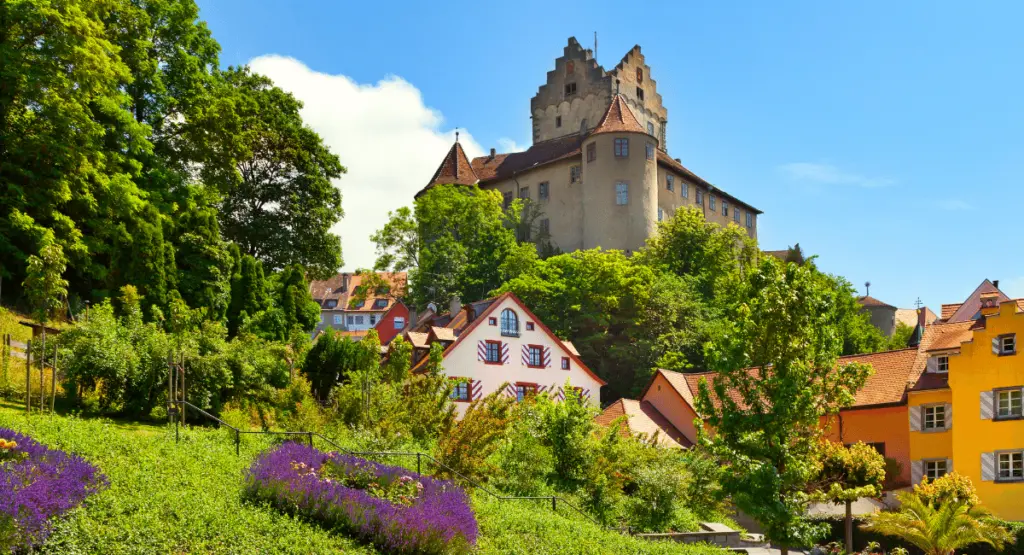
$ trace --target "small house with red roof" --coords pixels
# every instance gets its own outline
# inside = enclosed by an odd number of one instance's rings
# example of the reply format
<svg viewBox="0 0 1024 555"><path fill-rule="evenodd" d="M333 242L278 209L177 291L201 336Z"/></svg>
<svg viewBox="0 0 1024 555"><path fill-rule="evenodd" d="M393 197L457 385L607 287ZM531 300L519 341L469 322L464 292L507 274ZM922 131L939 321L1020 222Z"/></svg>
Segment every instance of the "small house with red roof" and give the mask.
<svg viewBox="0 0 1024 555"><path fill-rule="evenodd" d="M353 337L362 337L370 329L377 329L380 335L388 335L392 338L407 327L409 313L408 309L400 300L404 294L407 277L405 272L378 272L377 274L387 286L379 290L363 291L364 275L359 273L340 273L326 280L315 280L310 282L309 289L312 298L321 306L321 318L313 335L327 329L333 329L352 333ZM383 329L377 325L387 318L391 329ZM387 344L382 337L381 344Z"/></svg>
<svg viewBox="0 0 1024 555"><path fill-rule="evenodd" d="M442 371L455 382L452 396L461 417L470 402L497 391L521 401L535 394L545 393L557 400L564 400L570 389L589 405L600 406L600 387L607 384L588 367L572 344L559 338L512 293L505 293L495 297L463 305L458 299L453 300L447 312L439 314L429 310L416 320L404 336L413 346L412 372L425 372L431 345L440 344L443 349Z"/></svg>

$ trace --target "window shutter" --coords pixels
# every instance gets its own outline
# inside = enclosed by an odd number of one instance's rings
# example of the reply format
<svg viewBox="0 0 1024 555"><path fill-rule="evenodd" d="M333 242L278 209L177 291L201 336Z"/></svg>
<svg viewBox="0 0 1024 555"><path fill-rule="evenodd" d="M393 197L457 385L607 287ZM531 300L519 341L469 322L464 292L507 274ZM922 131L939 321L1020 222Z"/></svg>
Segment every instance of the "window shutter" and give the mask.
<svg viewBox="0 0 1024 555"><path fill-rule="evenodd" d="M543 365L546 369L551 366L551 349L548 347L543 347Z"/></svg>
<svg viewBox="0 0 1024 555"><path fill-rule="evenodd" d="M501 345L501 355L503 364L510 364L509 348L509 344L504 342Z"/></svg>
<svg viewBox="0 0 1024 555"><path fill-rule="evenodd" d="M937 372L938 368L938 357L929 357L926 362L926 372L933 373Z"/></svg>
<svg viewBox="0 0 1024 555"><path fill-rule="evenodd" d="M950 430L952 426L952 409L953 407L951 403L947 403L944 405L945 419L945 430Z"/></svg>
<svg viewBox="0 0 1024 555"><path fill-rule="evenodd" d="M521 349L521 361L523 366L529 366L529 346L523 345Z"/></svg>
<svg viewBox="0 0 1024 555"><path fill-rule="evenodd" d="M980 393L980 418L983 420L992 420L994 413L993 391L984 391Z"/></svg>
<svg viewBox="0 0 1024 555"><path fill-rule="evenodd" d="M917 461L911 461L911 476L912 484L919 484L923 478L924 472L924 462L919 460Z"/></svg>
<svg viewBox="0 0 1024 555"><path fill-rule="evenodd" d="M998 337L994 337L991 342L992 351L993 353L998 355L999 354L1001 349L999 348L1001 347L1000 342L1000 338Z"/></svg>
<svg viewBox="0 0 1024 555"><path fill-rule="evenodd" d="M478 343L478 361L486 361L487 346L485 341L481 340Z"/></svg>
<svg viewBox="0 0 1024 555"><path fill-rule="evenodd" d="M909 412L910 431L918 432L921 431L921 423L922 407L919 406L909 407L908 414Z"/></svg>
<svg viewBox="0 0 1024 555"><path fill-rule="evenodd" d="M994 481L996 476L995 452L981 453L981 477L982 481Z"/></svg>
<svg viewBox="0 0 1024 555"><path fill-rule="evenodd" d="M946 460L946 472L948 473L952 473L953 471L953 459L949 458L947 459Z"/></svg>

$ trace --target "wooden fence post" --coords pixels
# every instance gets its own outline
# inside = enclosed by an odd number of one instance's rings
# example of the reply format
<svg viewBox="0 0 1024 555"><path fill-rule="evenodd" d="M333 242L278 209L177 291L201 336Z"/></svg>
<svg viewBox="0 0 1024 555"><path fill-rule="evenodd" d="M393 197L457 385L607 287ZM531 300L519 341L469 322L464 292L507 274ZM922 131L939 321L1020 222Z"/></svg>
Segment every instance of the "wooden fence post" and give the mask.
<svg viewBox="0 0 1024 555"><path fill-rule="evenodd" d="M31 390L30 385L32 357L32 342L30 339L26 345L26 369L25 371L26 381L25 385L26 389L26 415L30 415L31 409Z"/></svg>
<svg viewBox="0 0 1024 555"><path fill-rule="evenodd" d="M0 390L6 391L9 381L9 360L11 356L10 334L4 334L2 338L2 345L0 345L0 364L2 364L2 378L0 378Z"/></svg>
<svg viewBox="0 0 1024 555"><path fill-rule="evenodd" d="M46 406L45 399L45 382L46 356L46 329L44 323L42 331L41 358L39 369L40 381L39 392L40 390L40 406L39 410L41 415L45 410Z"/></svg>
<svg viewBox="0 0 1024 555"><path fill-rule="evenodd" d="M52 368L51 397L51 405L50 403L51 416L54 412L55 406L56 385L58 373L58 345L56 341L54 343L54 354Z"/></svg>

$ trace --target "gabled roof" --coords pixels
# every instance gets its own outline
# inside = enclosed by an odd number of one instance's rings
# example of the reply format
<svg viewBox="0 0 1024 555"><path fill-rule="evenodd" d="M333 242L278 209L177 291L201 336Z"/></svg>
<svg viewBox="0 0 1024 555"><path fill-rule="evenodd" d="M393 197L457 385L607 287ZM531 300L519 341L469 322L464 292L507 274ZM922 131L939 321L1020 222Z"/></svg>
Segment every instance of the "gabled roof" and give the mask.
<svg viewBox="0 0 1024 555"><path fill-rule="evenodd" d="M625 132L647 134L646 130L642 126L624 100L624 97L620 94L616 94L599 123L590 133L592 135L607 133L621 133Z"/></svg>
<svg viewBox="0 0 1024 555"><path fill-rule="evenodd" d="M415 196L418 196L433 186L445 184L468 185L476 184L479 179L460 143L456 140L444 158L427 185Z"/></svg>
<svg viewBox="0 0 1024 555"><path fill-rule="evenodd" d="M650 401L640 401L628 399L620 399L610 405L595 419L599 425L607 426L620 417L626 417L624 424L620 429L620 433L625 436L631 433L642 435L649 439L656 437L658 445L669 447L692 447L692 442L664 417Z"/></svg>
<svg viewBox="0 0 1024 555"><path fill-rule="evenodd" d="M543 331L556 345L563 342L511 292L507 292L495 297L472 303L463 306L455 316L449 314L436 316L423 324L430 327L431 335L437 337L437 328L450 328L455 336L455 340L446 347L444 351L445 356L460 345L464 338L471 334L473 330L488 318L504 300L510 299L525 313L529 320L534 322L538 330ZM583 362L578 355L566 348L566 352L573 361L583 370L601 385L608 385L605 381L598 376ZM428 358L424 358L410 370L415 373L424 367ZM411 339L414 332L407 332ZM473 313L472 320L469 316L471 309Z"/></svg>
<svg viewBox="0 0 1024 555"><path fill-rule="evenodd" d="M875 307L896 308L891 305L873 297L865 295L857 298L857 302L864 307Z"/></svg>
<svg viewBox="0 0 1024 555"><path fill-rule="evenodd" d="M979 313L981 306L981 295L988 293L997 293L997 303L1000 303L1011 300L991 281L986 278L948 318L947 321L951 323L960 322L971 320ZM945 304L943 307L945 314Z"/></svg>
<svg viewBox="0 0 1024 555"><path fill-rule="evenodd" d="M929 352L959 349L962 342L971 340L973 335L972 331L979 325L979 321L968 320L966 321L936 324L926 328L920 347L921 352Z"/></svg>
<svg viewBox="0 0 1024 555"><path fill-rule="evenodd" d="M949 304L941 304L941 310L940 319L946 321L960 308L963 303L951 303Z"/></svg>
<svg viewBox="0 0 1024 555"><path fill-rule="evenodd" d="M582 136L578 133L573 133L568 135L536 143L526 150L521 152L483 156L473 159L472 164L474 170L479 177L481 184L507 179L518 173L555 162L581 156Z"/></svg>

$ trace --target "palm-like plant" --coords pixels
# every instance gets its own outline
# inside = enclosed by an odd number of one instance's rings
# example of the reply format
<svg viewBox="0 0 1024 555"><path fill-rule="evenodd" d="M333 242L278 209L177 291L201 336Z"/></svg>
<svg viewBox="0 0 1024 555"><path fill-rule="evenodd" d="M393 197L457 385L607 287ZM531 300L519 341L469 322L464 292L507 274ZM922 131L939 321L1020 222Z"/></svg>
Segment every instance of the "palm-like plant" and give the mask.
<svg viewBox="0 0 1024 555"><path fill-rule="evenodd" d="M927 555L953 555L956 550L975 543L987 543L999 551L1008 543L1014 543L1014 536L994 519L989 511L980 506L970 504L964 500L948 500L937 505L925 502L916 492L904 492L898 496L902 506L898 512L877 512L863 528L867 530L899 538L917 547Z"/></svg>

